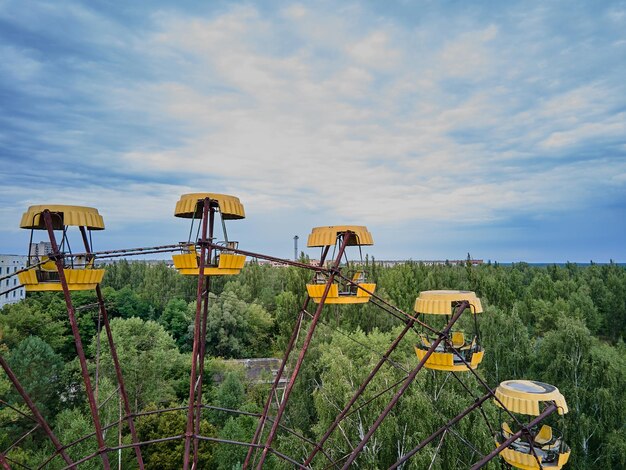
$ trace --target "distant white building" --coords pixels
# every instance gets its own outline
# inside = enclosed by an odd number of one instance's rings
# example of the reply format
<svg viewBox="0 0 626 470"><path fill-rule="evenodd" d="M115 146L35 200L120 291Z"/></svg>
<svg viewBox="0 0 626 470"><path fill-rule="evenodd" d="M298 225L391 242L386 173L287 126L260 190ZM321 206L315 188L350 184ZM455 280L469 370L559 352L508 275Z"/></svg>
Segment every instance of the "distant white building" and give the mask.
<svg viewBox="0 0 626 470"><path fill-rule="evenodd" d="M40 241L39 243L31 243L30 246L29 255L33 258L41 259L41 257L49 255L52 251L52 246L51 242Z"/></svg>
<svg viewBox="0 0 626 470"><path fill-rule="evenodd" d="M19 285L17 274L7 278L5 277L22 269L26 266L26 264L28 257L19 255L0 255L0 308L4 307L4 305L15 303L25 298L25 288L21 287L13 291L1 294Z"/></svg>

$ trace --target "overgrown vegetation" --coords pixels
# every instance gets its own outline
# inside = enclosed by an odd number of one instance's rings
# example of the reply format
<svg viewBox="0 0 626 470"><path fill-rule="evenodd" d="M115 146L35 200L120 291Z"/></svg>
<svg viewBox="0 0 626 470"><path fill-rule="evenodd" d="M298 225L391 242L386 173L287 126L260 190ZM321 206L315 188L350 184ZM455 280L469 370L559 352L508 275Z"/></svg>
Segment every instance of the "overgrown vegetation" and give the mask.
<svg viewBox="0 0 626 470"><path fill-rule="evenodd" d="M474 289L487 308L479 320L486 356L478 372L493 387L504 379L529 378L557 385L567 399L571 412L562 420L554 418L555 427L566 426L566 439L572 448L569 469L626 468L626 269L615 264L580 267L575 265L535 267L520 263L510 266L426 266L413 262L389 268L370 263L368 270L381 296L409 313L420 290L441 289ZM159 408L183 406L187 397L196 286L195 277L184 277L162 264L151 265L122 261L108 267L103 289L133 411L141 413ZM260 412L269 387L247 383L241 371L215 358L281 357L304 297L309 273L293 268L276 268L251 264L237 277L212 278L208 326L206 400L213 405ZM63 443L69 443L94 430L84 396L64 302L60 294L30 294L26 301L0 309L1 351ZM317 441L404 325L372 304L350 306L327 306L288 407L284 423L306 437ZM385 468L474 400L460 383L442 373L423 371L372 439L358 461L362 468ZM98 347L96 308L77 309L77 317L94 376L96 351L100 349L98 392L103 422L114 422L120 414L114 372L104 334ZM388 393L350 416L324 446L331 458L339 459L355 445L391 397ZM450 433L435 455L438 442L412 459L406 468L467 469L479 456ZM257 424L254 418L207 411L201 424L204 435L249 442ZM417 363L412 346L416 336L410 332L391 358L399 367L384 366L364 394L361 404L400 379ZM138 432L143 440L184 433L185 412L175 410L163 415L149 415L137 419ZM9 458L33 467L43 462L54 450L41 431L34 432L9 451ZM204 443L200 467L231 470L240 466L246 451L242 447ZM473 413L455 428L483 454L494 448L490 431L480 413ZM10 407L0 405L0 446L3 450L34 425ZM181 440L145 447L144 455L151 468L180 468ZM278 450L302 461L312 447L283 431L276 442ZM0 398L22 412L28 412L5 376L0 375ZM127 428L112 427L104 438L112 445L130 442ZM97 450L93 437L68 451L74 460ZM96 302L92 292L76 292L72 296L77 307ZM497 427L500 413L491 403L484 408L491 425ZM476 379L463 374L465 384L476 397L482 393ZM132 449L122 451L123 468L135 468ZM270 457L268 468L291 468L285 463ZM328 463L320 453L313 464L321 469ZM62 460L56 457L47 468L63 468ZM79 468L101 468L95 458ZM222 383L212 381L219 370Z"/></svg>

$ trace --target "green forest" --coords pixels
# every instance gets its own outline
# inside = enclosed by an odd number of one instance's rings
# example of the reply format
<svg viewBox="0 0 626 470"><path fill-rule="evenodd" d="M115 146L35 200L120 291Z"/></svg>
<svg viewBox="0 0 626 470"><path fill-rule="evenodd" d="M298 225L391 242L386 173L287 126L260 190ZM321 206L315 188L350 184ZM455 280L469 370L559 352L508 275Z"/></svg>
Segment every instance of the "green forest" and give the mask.
<svg viewBox="0 0 626 470"><path fill-rule="evenodd" d="M476 266L426 265L413 261L387 268L369 259L366 268L379 296L408 313L420 291L438 289L473 290L481 299L485 310L478 318L485 358L476 372L493 388L506 379L532 379L556 385L568 401L569 414L548 418L554 427L561 429L573 452L566 469L624 469L626 463L626 269L616 264L581 266L572 264L537 267L522 263L505 266L490 263ZM307 292L310 271L292 267L273 267L250 262L238 276L212 277L207 330L207 367L204 384L205 400L209 405L245 411L241 414L206 410L200 426L204 435L249 442L264 404L270 385L246 382L244 370L227 359L281 357ZM108 266L102 287L129 396L135 413L184 406L188 396L197 277L180 275L164 263L150 264L123 260ZM55 293L30 293L25 301L0 309L0 350L63 444L74 441L93 430L63 296ZM317 441L405 325L397 318L371 304L326 306L282 422L307 439ZM385 468L485 392L469 373L461 374L462 384L445 373L423 369L356 461L360 468ZM466 469L496 447L488 423L498 430L502 412L490 401L484 405L484 416L476 411L458 423L442 442L437 440L407 462L406 469ZM375 399L376 394L401 380L418 362L413 348L418 332L410 331L367 389L354 412L339 427L324 446L329 457L339 459L352 450L391 398L394 388ZM117 421L120 411L113 365L106 340L98 341L98 311L94 292L74 292L72 296L93 379L98 372L97 393L103 423ZM27 410L4 373L0 377L0 446L3 450L34 427ZM185 433L186 410L138 417L135 424L141 441ZM30 468L42 464L55 450L42 432L35 430L7 452L12 461ZM199 468L231 470L240 468L246 453L245 447L202 442ZM146 445L142 451L147 468L180 469L183 440ZM280 452L302 462L313 447L293 434L281 431L274 445ZM95 439L90 437L67 451L75 461L97 450ZM128 427L107 429L106 443L130 442ZM121 452L122 469L137 468L132 448ZM266 468L291 468L290 464L270 455ZM101 460L93 459L78 466L82 469L101 468ZM319 453L312 467L325 469L329 462ZM58 456L46 468L63 468L65 464ZM498 458L485 468L505 468ZM117 454L109 456L117 469ZM96 352L101 358L96 372Z"/></svg>

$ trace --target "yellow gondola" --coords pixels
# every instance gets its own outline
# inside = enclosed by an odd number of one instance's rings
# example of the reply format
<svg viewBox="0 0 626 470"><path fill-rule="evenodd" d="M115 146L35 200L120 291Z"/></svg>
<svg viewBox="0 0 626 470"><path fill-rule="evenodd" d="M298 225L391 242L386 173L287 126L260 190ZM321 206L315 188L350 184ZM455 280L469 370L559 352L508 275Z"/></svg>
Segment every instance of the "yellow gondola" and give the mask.
<svg viewBox="0 0 626 470"><path fill-rule="evenodd" d="M325 302L329 304L354 304L367 303L375 289L377 284L368 282L365 271L360 268L350 275L356 286L336 278L331 286ZM373 245L373 238L365 226L327 226L313 228L307 243L307 247L320 247L324 249L331 246L336 246L343 238L347 232L353 233L348 241L347 246L364 246ZM314 302L319 303L326 287L327 277L319 272L312 283L307 285L307 292Z"/></svg>
<svg viewBox="0 0 626 470"><path fill-rule="evenodd" d="M509 465L524 470L548 469L557 470L563 467L568 461L571 451L569 447L563 440L561 432L545 424L540 427L530 429L531 435L529 439L518 439L502 451L501 455ZM532 416L538 416L541 412L541 403L554 402L557 407L558 414L563 415L569 411L565 399L558 389L552 385L534 381L524 380L510 380L501 383L496 390L496 396L508 410L514 413ZM502 445L514 432L508 423L504 422L501 427L501 431L496 434L495 440L496 446ZM496 405L501 406L497 401Z"/></svg>
<svg viewBox="0 0 626 470"><path fill-rule="evenodd" d="M97 209L89 207L62 205L38 205L29 207L22 217L20 227L31 230L31 242L33 230L46 230L43 214L45 210L50 211L53 229L64 231L59 249L63 254L64 267L63 271L70 291L94 289L102 280L105 270L94 268L93 257L77 256L72 256L67 237L68 226L77 226L90 237L92 230L104 230L104 224L103 219ZM28 265L33 267L18 274L19 282L24 285L27 292L44 291L63 291L55 262L45 255L37 255L29 251Z"/></svg>
<svg viewBox="0 0 626 470"><path fill-rule="evenodd" d="M483 359L484 352L479 340L477 322L475 321L475 334L469 338L461 331L453 331L451 338L452 347L442 341L428 359L424 365L428 369L459 372L468 371L467 363L471 369L476 369ZM414 311L419 314L428 315L451 315L458 304L463 301L468 301L470 305L470 311L476 321L476 314L483 312L480 300L472 291L435 290L421 292L415 303ZM416 354L420 361L425 357L435 338L420 333L420 341L415 346Z"/></svg>
<svg viewBox="0 0 626 470"><path fill-rule="evenodd" d="M217 243L224 246L223 250L211 250L211 258L206 261L204 271L205 276L237 275L245 265L246 255L235 254L232 250L237 248L238 242L228 240L225 222L226 220L241 219L245 218L244 208L239 199L234 196L212 193L193 193L182 195L175 207L175 217L192 219L189 240L181 243L181 253L172 256L175 268L183 275L199 275L200 252L196 247L196 240L191 241L194 223L197 219L199 229L202 222L204 201L207 197L210 201L210 214L218 213L221 218L224 240ZM211 214L210 219L212 224L213 218Z"/></svg>

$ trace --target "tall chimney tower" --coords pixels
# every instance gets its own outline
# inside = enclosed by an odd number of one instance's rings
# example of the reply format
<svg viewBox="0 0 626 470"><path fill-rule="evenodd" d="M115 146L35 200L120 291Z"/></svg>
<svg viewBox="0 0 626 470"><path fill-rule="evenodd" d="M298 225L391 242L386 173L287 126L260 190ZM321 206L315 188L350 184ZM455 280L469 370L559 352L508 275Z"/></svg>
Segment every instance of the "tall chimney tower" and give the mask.
<svg viewBox="0 0 626 470"><path fill-rule="evenodd" d="M297 261L298 259L298 241L299 237L300 236L296 235L294 237L294 261Z"/></svg>

